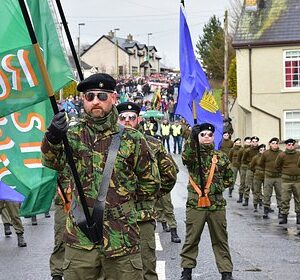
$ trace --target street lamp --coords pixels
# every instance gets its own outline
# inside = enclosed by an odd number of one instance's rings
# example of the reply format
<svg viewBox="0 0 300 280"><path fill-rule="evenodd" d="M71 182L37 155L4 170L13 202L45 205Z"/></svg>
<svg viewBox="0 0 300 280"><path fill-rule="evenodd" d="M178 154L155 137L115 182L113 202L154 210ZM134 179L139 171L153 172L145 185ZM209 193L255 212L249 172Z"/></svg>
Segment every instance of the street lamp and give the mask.
<svg viewBox="0 0 300 280"><path fill-rule="evenodd" d="M152 33L147 33L148 39L147 55L147 59L149 70L149 76L151 72L150 69L150 64L149 59L150 61L149 54L149 44L150 46L149 42L149 38L151 34L152 36Z"/></svg>
<svg viewBox="0 0 300 280"><path fill-rule="evenodd" d="M118 42L116 34L118 34L115 32L121 30L118 28L114 28L114 35L116 39L116 76L117 78L119 74L118 63Z"/></svg>
<svg viewBox="0 0 300 280"><path fill-rule="evenodd" d="M81 26L85 26L85 23L78 23L78 58L80 66L81 68L80 50L80 28Z"/></svg>

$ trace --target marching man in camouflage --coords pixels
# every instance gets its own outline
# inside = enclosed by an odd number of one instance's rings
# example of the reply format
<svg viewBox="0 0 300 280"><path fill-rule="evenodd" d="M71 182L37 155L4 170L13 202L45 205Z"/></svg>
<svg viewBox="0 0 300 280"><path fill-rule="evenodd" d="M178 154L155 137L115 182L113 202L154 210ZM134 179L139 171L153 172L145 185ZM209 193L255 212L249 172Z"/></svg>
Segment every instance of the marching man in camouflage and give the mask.
<svg viewBox="0 0 300 280"><path fill-rule="evenodd" d="M292 139L288 139L284 142L286 146L285 151L281 152L277 157L275 162L275 166L281 174L282 184L282 195L281 197L282 201L281 205L282 209L282 216L279 220L279 224L287 224L287 220L289 212L290 206L290 201L293 194L294 198L296 217L296 223L300 225L300 167L297 165L299 160L300 152L296 150L296 140Z"/></svg>
<svg viewBox="0 0 300 280"><path fill-rule="evenodd" d="M187 167L190 177L188 185L188 196L186 206L186 238L181 253L181 267L183 268L181 280L188 280L192 279L192 269L196 267L196 261L198 254L198 245L206 222L208 225L212 244L217 266L219 271L222 275L222 280L231 280L233 267L228 242L228 236L226 226L226 210L225 212L226 201L222 194L225 188L229 188L235 182L228 157L223 152L215 150L214 143L214 126L208 123L204 123L193 127L191 136L185 145L182 157L183 163ZM201 160L201 165L197 159L197 153ZM204 189L200 184L202 178ZM199 140L199 145L195 142Z"/></svg>
<svg viewBox="0 0 300 280"><path fill-rule="evenodd" d="M106 196L103 223L99 226L103 231L103 238L98 242L91 242L88 233L84 233L76 219L78 212L82 212L78 192L74 187L73 179L71 180L72 192L72 206L66 224L66 232L64 236L65 245L64 280L77 280L92 279L97 280L102 271L106 280L118 279L123 280L139 280L143 278L142 263L140 251L140 245L139 228L137 224L137 218L136 203L152 198L160 188L160 178L156 161L143 135L138 131L121 126L117 123L118 113L115 105L116 101L115 80L107 74L97 73L80 82L77 87L78 91L83 92L83 98L85 114L79 122L68 129L65 113L61 111L55 115L45 134L42 144L42 160L44 165L55 170L62 171L66 164L66 160L63 150L62 139L63 135L67 134L84 193L85 198L90 211L92 211L95 203L99 198L98 191L104 176L103 171L106 167L107 155L112 139L116 140L115 135L119 135L120 142L109 183ZM100 219L96 216L93 222L98 223Z"/></svg>
<svg viewBox="0 0 300 280"><path fill-rule="evenodd" d="M138 224L140 228L141 247L141 251L143 266L143 273L144 277L140 279L149 280L158 280L156 269L155 242L155 227L156 223L155 220L154 205L156 201L156 197L151 197L153 198L137 203L136 205L138 212ZM178 170L177 166L162 144L161 141L149 135L146 135L146 139L157 161L161 179L161 187L158 196L162 196L168 194L174 186L176 182ZM140 111L140 107L136 104L132 102L125 102L116 106L119 114L118 118L118 122L127 127L137 128L140 121L139 115ZM176 236L177 235L176 228L175 229Z"/></svg>

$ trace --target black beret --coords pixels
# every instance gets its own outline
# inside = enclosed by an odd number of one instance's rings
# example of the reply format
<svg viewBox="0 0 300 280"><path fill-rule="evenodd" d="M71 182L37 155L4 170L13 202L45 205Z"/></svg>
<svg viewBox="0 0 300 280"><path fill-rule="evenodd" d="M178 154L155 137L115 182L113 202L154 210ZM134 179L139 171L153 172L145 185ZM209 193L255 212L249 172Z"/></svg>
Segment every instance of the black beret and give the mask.
<svg viewBox="0 0 300 280"><path fill-rule="evenodd" d="M244 141L249 140L251 140L251 137L248 136L244 138Z"/></svg>
<svg viewBox="0 0 300 280"><path fill-rule="evenodd" d="M283 143L288 144L290 143L295 144L296 142L297 141L291 138L284 141L286 142Z"/></svg>
<svg viewBox="0 0 300 280"><path fill-rule="evenodd" d="M241 141L241 138L236 138L234 141L234 143L238 141Z"/></svg>
<svg viewBox="0 0 300 280"><path fill-rule="evenodd" d="M258 147L258 149L265 148L266 148L266 145L264 144L260 144Z"/></svg>
<svg viewBox="0 0 300 280"><path fill-rule="evenodd" d="M114 78L109 75L105 73L97 73L90 76L82 81L77 85L77 89L79 92L83 92L92 89L97 89L107 91L114 91L116 86L116 82Z"/></svg>
<svg viewBox="0 0 300 280"><path fill-rule="evenodd" d="M211 131L213 134L215 130L215 128L212 124L208 123L202 123L204 124L200 124L199 127L199 133L206 130Z"/></svg>
<svg viewBox="0 0 300 280"><path fill-rule="evenodd" d="M251 137L251 141L254 140L260 141L258 140L260 139L256 136L252 136L254 137Z"/></svg>
<svg viewBox="0 0 300 280"><path fill-rule="evenodd" d="M141 109L139 105L133 102L125 102L118 104L116 107L118 111L119 114L123 112L135 112L138 116L139 114Z"/></svg>
<svg viewBox="0 0 300 280"><path fill-rule="evenodd" d="M278 144L279 140L277 137L274 137L270 139L269 144L272 142L276 141Z"/></svg>

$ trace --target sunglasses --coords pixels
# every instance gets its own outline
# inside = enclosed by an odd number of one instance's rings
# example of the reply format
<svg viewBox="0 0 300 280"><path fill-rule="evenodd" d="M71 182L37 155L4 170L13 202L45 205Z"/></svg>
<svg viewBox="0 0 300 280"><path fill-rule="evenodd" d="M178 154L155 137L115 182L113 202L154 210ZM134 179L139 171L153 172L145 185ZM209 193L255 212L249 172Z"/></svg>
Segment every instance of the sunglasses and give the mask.
<svg viewBox="0 0 300 280"><path fill-rule="evenodd" d="M138 118L137 117L136 115L126 115L120 114L118 117L120 121L125 121L127 119L130 121L134 121Z"/></svg>
<svg viewBox="0 0 300 280"><path fill-rule="evenodd" d="M294 144L292 143L289 143L285 145L289 146L294 146Z"/></svg>
<svg viewBox="0 0 300 280"><path fill-rule="evenodd" d="M108 93L106 92L87 92L83 95L85 95L85 99L90 102L94 100L95 96L97 96L97 98L101 101L106 101L108 98Z"/></svg>
<svg viewBox="0 0 300 280"><path fill-rule="evenodd" d="M211 137L213 136L213 133L212 132L208 132L208 133L201 132L200 135L202 137L206 136Z"/></svg>

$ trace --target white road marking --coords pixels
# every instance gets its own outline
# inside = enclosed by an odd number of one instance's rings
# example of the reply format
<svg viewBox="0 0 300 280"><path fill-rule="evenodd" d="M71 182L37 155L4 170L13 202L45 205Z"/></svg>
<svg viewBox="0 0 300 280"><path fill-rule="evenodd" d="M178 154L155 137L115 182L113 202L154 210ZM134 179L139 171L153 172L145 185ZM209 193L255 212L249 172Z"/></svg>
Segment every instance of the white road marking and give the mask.
<svg viewBox="0 0 300 280"><path fill-rule="evenodd" d="M161 246L160 238L158 233L155 233L155 239L156 247L156 251L163 251L162 244Z"/></svg>
<svg viewBox="0 0 300 280"><path fill-rule="evenodd" d="M166 279L165 274L165 261L157 261L156 264L156 270L158 275L158 279L160 280L164 280Z"/></svg>

